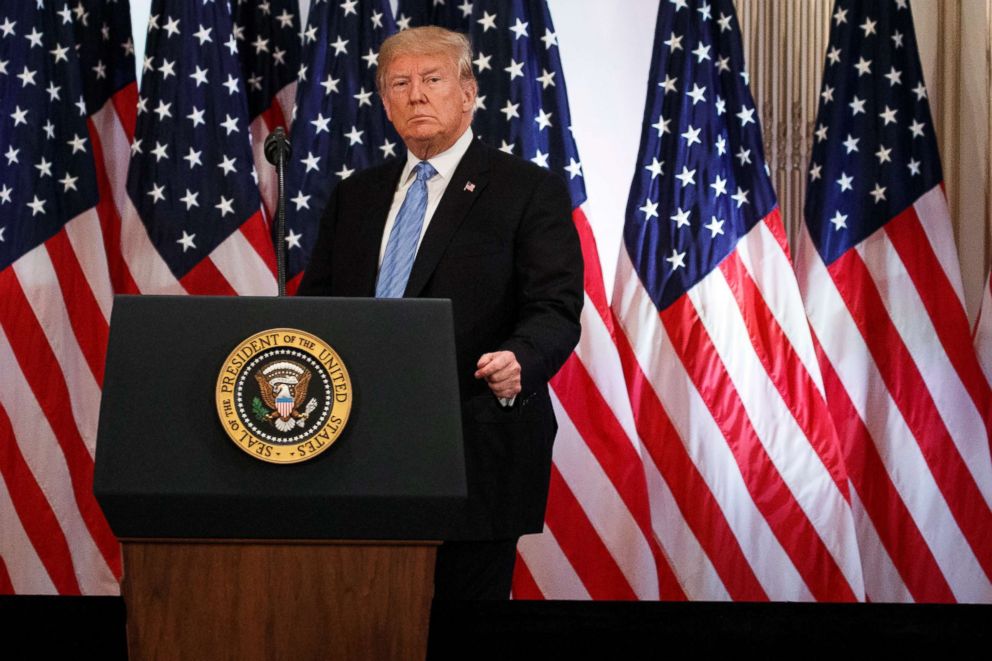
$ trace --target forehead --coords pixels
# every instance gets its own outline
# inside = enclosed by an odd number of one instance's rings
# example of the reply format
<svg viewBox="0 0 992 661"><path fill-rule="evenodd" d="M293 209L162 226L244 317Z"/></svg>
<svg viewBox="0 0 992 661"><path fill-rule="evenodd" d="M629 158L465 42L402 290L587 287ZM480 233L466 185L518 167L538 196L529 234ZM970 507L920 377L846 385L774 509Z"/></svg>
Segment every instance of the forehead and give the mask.
<svg viewBox="0 0 992 661"><path fill-rule="evenodd" d="M428 54L406 54L398 55L389 62L386 71L386 79L400 76L406 76L438 71L449 73L456 70L456 64L450 55L441 52Z"/></svg>

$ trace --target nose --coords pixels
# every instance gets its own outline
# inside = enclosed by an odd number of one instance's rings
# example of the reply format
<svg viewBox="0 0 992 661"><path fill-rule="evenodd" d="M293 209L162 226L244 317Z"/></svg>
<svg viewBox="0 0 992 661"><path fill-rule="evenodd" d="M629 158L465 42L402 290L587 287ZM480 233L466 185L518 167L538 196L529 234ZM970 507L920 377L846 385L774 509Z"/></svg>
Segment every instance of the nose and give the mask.
<svg viewBox="0 0 992 661"><path fill-rule="evenodd" d="M426 88L423 82L415 77L411 82L409 99L411 103L423 103L426 99Z"/></svg>

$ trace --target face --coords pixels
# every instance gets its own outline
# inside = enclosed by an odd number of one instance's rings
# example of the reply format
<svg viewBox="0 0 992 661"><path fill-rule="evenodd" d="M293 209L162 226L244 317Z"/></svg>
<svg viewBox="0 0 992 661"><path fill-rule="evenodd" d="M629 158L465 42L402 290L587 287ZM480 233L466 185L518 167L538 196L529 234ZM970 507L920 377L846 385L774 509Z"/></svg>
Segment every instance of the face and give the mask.
<svg viewBox="0 0 992 661"><path fill-rule="evenodd" d="M448 149L470 125L475 101L475 90L472 84L463 85L459 79L456 65L452 58L442 55L400 55L391 62L386 73L383 101L387 116L409 149L422 160Z"/></svg>

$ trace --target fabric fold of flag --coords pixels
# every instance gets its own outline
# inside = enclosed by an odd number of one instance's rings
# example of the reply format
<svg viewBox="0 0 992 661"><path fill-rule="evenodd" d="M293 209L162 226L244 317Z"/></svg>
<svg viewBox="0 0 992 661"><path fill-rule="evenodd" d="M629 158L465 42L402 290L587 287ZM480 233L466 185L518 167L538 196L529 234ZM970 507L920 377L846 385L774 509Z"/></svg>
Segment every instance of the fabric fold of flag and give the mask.
<svg viewBox="0 0 992 661"><path fill-rule="evenodd" d="M908 0L836 1L823 77L797 269L824 376L827 400L836 423L850 478L868 599L875 601L992 601L992 472L988 429L989 385L973 350L963 299L960 273L945 196L935 135Z"/></svg>
<svg viewBox="0 0 992 661"><path fill-rule="evenodd" d="M618 341L637 431L644 443L654 531L683 590L690 599L849 601L865 598L845 467L824 398L823 386L764 157L756 107L748 87L738 21L731 1L671 0L659 6L639 157L630 193L612 303L619 322Z"/></svg>

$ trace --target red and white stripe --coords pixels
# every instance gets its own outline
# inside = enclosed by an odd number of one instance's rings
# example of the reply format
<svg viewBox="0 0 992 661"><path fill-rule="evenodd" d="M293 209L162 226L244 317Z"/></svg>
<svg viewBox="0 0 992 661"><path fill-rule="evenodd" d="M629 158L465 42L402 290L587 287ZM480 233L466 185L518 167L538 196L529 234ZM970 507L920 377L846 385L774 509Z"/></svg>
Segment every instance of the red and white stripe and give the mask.
<svg viewBox="0 0 992 661"><path fill-rule="evenodd" d="M987 422L990 389L972 347L948 213L942 189L938 186L828 267L822 262L806 232L801 238L800 283L824 374L824 384L850 476L864 567L867 597L874 601L992 602L992 469Z"/></svg>
<svg viewBox="0 0 992 661"><path fill-rule="evenodd" d="M821 381L786 246L777 209L740 240L736 250L678 301L659 313L640 281L625 250L620 253L613 304L618 320L618 343L637 431L651 460L645 462L652 497L653 529L688 599L860 601L865 594L845 471L823 396Z"/></svg>
<svg viewBox="0 0 992 661"><path fill-rule="evenodd" d="M518 547L518 560L514 581L513 597L527 599L671 599L684 598L652 529L651 511L643 463L643 451L631 411L613 338L613 320L606 298L595 240L581 207L572 214L581 241L585 265L585 301L581 318L582 332L578 346L552 382L552 396L559 427L554 449L552 474L544 533L522 537Z"/></svg>
<svg viewBox="0 0 992 661"><path fill-rule="evenodd" d="M47 242L30 251L0 273L0 370L4 381L0 393L0 481L0 511L4 533L0 549L10 591L18 593L85 594L117 594L121 565L118 545L92 493L95 442L112 292L103 254L103 237L97 213L90 209L75 218Z"/></svg>
<svg viewBox="0 0 992 661"><path fill-rule="evenodd" d="M8 592L42 594L117 594L121 565L119 547L92 493L96 433L110 316L114 291L134 291L127 286L130 277L120 258L120 224L110 194L109 181L126 179L127 159L105 162L105 144L96 128L110 114L120 113L133 129L134 85L125 88L89 121L101 202L68 222L57 234L25 255L0 274L0 372L4 377L0 395L0 436L3 453L0 475L4 484L0 498L4 542L0 543Z"/></svg>

